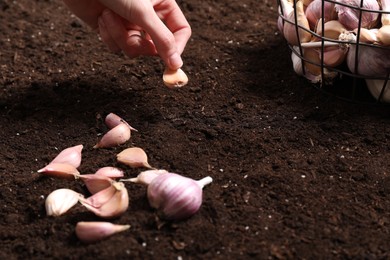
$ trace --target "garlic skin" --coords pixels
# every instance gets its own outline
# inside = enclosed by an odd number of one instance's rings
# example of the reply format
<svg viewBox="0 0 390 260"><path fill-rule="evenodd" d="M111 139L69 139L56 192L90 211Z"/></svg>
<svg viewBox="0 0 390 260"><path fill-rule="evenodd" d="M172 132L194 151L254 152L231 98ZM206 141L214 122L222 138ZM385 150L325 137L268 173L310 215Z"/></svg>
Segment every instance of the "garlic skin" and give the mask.
<svg viewBox="0 0 390 260"><path fill-rule="evenodd" d="M338 4L336 4L335 9L338 15L338 20L349 30L353 30L359 26L359 13L360 13L359 9L350 8L350 7ZM371 12L363 11L361 19L361 27L370 29L377 25L378 21L379 14L375 12ZM379 4L378 4L377 0L364 0L362 8L374 11L380 10ZM360 9L361 0L337 0L338 3L346 4Z"/></svg>
<svg viewBox="0 0 390 260"><path fill-rule="evenodd" d="M96 215L102 218L110 219L118 217L124 213L127 209L129 205L129 198L128 193L126 188L122 182L113 182L113 186L115 189L115 194L104 203L98 207L90 205L90 201L83 200L79 200L81 204Z"/></svg>
<svg viewBox="0 0 390 260"><path fill-rule="evenodd" d="M83 145L75 145L77 146L70 147L63 150L50 162L53 163L60 163L69 164L77 168L79 167L81 163L81 159L82 155L81 154L83 147Z"/></svg>
<svg viewBox="0 0 390 260"><path fill-rule="evenodd" d="M117 161L127 165L133 168L145 167L146 168L154 168L148 164L148 158L146 153L142 148L136 147L132 147L124 150L118 154L117 155Z"/></svg>
<svg viewBox="0 0 390 260"><path fill-rule="evenodd" d="M325 22L332 20L336 20L337 18L337 13L335 10L335 5L334 3L321 0L313 0L307 7L305 11L305 14L309 23L311 29L314 30L317 24L320 19L324 19ZM324 18L322 15L322 5L324 2Z"/></svg>
<svg viewBox="0 0 390 260"><path fill-rule="evenodd" d="M148 171L143 175L152 174L151 179L145 176L141 177L148 180L146 182L150 182L147 188L147 195L150 206L162 212L165 218L173 220L181 220L190 217L198 211L202 203L203 193L202 189L206 185L212 182L212 178L208 176L198 181L173 173L165 172L167 173L161 172Z"/></svg>
<svg viewBox="0 0 390 260"><path fill-rule="evenodd" d="M123 144L129 140L131 136L131 129L125 124L119 124L106 133L102 138L93 148L107 148L117 146Z"/></svg>
<svg viewBox="0 0 390 260"><path fill-rule="evenodd" d="M172 70L168 68L165 68L163 75L163 81L165 85L169 88L179 88L185 86L188 82L188 77L184 72L183 70L179 68L178 70Z"/></svg>
<svg viewBox="0 0 390 260"><path fill-rule="evenodd" d="M111 129L122 123L126 124L130 129L130 130L137 131L136 129L132 127L123 119L117 115L113 113L109 113L106 117L105 120L105 124Z"/></svg>
<svg viewBox="0 0 390 260"><path fill-rule="evenodd" d="M71 208L75 205L76 205L79 200L80 199L84 196L72 190L63 188L65 189L58 189L50 193L47 197L45 201L45 206L46 212L48 216L59 216L65 213Z"/></svg>
<svg viewBox="0 0 390 260"><path fill-rule="evenodd" d="M95 222L78 222L75 229L75 233L79 240L85 243L93 243L107 238L117 233L127 230L132 226L128 225L119 225L108 222L97 221Z"/></svg>
<svg viewBox="0 0 390 260"><path fill-rule="evenodd" d="M63 163L50 163L50 164L39 170L37 172L47 176L63 179L73 180L78 178L80 175L79 171L72 165Z"/></svg>
<svg viewBox="0 0 390 260"><path fill-rule="evenodd" d="M283 33L285 38L289 44L296 46L303 42L308 42L312 39L312 35L310 32L296 26L295 23L295 12L297 16L297 24L308 30L310 30L309 22L308 21L305 15L304 10L303 4L301 0L298 1L297 1L295 6L296 10L290 13L286 18L287 21L285 21L283 29ZM298 29L299 39L298 39L296 31L297 27Z"/></svg>

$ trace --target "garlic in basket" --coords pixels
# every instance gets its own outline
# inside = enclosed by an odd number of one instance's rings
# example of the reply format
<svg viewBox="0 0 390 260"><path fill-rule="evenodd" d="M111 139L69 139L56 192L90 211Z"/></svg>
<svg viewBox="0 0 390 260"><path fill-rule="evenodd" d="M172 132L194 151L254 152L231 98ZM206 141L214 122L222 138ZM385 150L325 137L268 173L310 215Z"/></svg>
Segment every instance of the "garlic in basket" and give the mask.
<svg viewBox="0 0 390 260"><path fill-rule="evenodd" d="M284 36L288 43L295 46L299 44L299 42L307 42L311 40L312 35L310 29L309 23L306 17L304 12L304 8L303 4L301 0L298 0L295 5L296 10L289 13L284 24L283 28L283 32ZM297 24L306 29L299 28L295 23L295 12L297 16ZM296 31L298 27L298 31L299 39Z"/></svg>
<svg viewBox="0 0 390 260"><path fill-rule="evenodd" d="M373 97L377 100L385 102L390 102L390 84L389 80L385 86L385 80L375 79L367 79L365 80L368 88Z"/></svg>
<svg viewBox="0 0 390 260"><path fill-rule="evenodd" d="M381 7L382 11L384 11L387 13L382 13L381 16L381 20L382 26L386 25L390 25L390 0L379 0Z"/></svg>
<svg viewBox="0 0 390 260"><path fill-rule="evenodd" d="M162 170L148 170L139 174L137 178L128 179L130 181L147 185L148 185L147 192L148 199L151 207L155 208L162 212L165 218L175 220L181 220L190 217L198 211L202 203L203 192L202 190L204 186L212 182L212 178L209 176L197 181L180 175Z"/></svg>
<svg viewBox="0 0 390 260"><path fill-rule="evenodd" d="M313 0L307 7L305 11L305 14L308 20L311 29L314 30L317 25L318 21L323 18L326 22L332 20L336 20L337 18L337 14L335 10L335 4L332 2L325 1L321 0ZM322 4L324 4L324 17L322 17Z"/></svg>
<svg viewBox="0 0 390 260"><path fill-rule="evenodd" d="M379 15L377 12L363 11L359 10L362 2L363 4L362 8L373 11L377 11L380 10L379 4L378 4L377 0L337 0L338 4L335 5L335 9L338 15L338 19L347 29L352 30L359 27L359 16L361 11L362 13L361 18L361 22L360 27L367 28L372 28L376 26L378 22ZM348 4L350 6L344 6ZM353 8L349 7L352 6Z"/></svg>

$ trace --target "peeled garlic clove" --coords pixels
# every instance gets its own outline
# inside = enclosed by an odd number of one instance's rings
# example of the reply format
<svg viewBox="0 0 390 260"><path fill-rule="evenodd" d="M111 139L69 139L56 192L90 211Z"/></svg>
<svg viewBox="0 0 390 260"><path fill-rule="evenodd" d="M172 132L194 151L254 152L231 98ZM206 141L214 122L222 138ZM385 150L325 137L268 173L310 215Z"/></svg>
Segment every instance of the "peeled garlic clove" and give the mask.
<svg viewBox="0 0 390 260"><path fill-rule="evenodd" d="M149 185L156 177L162 174L169 173L165 170L148 170L140 173L139 173L137 177L128 179L120 180L123 181L128 181L145 185Z"/></svg>
<svg viewBox="0 0 390 260"><path fill-rule="evenodd" d="M83 147L83 145L79 145L71 147L70 147L63 150L50 162L53 163L63 163L72 165L76 168L78 168L80 166L81 162L81 154Z"/></svg>
<svg viewBox="0 0 390 260"><path fill-rule="evenodd" d="M130 228L130 225L119 225L108 222L78 222L75 229L76 236L84 243L91 243L99 241L109 237L115 234L126 230Z"/></svg>
<svg viewBox="0 0 390 260"><path fill-rule="evenodd" d="M123 119L117 115L113 113L111 113L107 115L105 119L105 124L111 129L122 123L126 124L131 130L136 131L137 131L136 129L132 127Z"/></svg>
<svg viewBox="0 0 390 260"><path fill-rule="evenodd" d="M106 148L116 146L123 144L129 140L131 136L131 131L129 127L125 124L119 124L106 133L102 138L93 148Z"/></svg>
<svg viewBox="0 0 390 260"><path fill-rule="evenodd" d="M203 193L202 188L207 184L212 183L212 177L207 177L199 181L194 180L174 173L166 173L158 176L148 185L147 194L150 206L163 212L164 216L168 219L180 220L191 216L198 211L202 203Z"/></svg>
<svg viewBox="0 0 390 260"><path fill-rule="evenodd" d="M302 1L300 0L301 1L297 1L295 6L296 10L292 12L287 16L286 20L290 22L284 22L283 32L284 36L288 43L292 45L299 45L299 42L308 42L312 39L312 34L310 32L310 28L309 23L305 15ZM295 24L295 12L297 16L297 24L302 27L308 30L308 31L298 27ZM298 30L299 39L298 39L296 31L297 28Z"/></svg>
<svg viewBox="0 0 390 260"><path fill-rule="evenodd" d="M117 154L117 159L118 161L127 165L133 168L143 167L148 168L153 168L153 167L149 165L147 155L143 149L138 147L131 147L133 148L128 148Z"/></svg>
<svg viewBox="0 0 390 260"><path fill-rule="evenodd" d="M45 204L46 212L48 216L59 216L65 213L76 204L79 200L79 199L83 197L82 195L72 190L68 189L58 189L49 194L45 201Z"/></svg>
<svg viewBox="0 0 390 260"><path fill-rule="evenodd" d="M86 186L88 190L91 194L94 194L100 191L105 189L110 186L111 186L114 181L110 178L106 176L99 175L93 174L82 174L84 175L79 175L80 179L82 179Z"/></svg>
<svg viewBox="0 0 390 260"><path fill-rule="evenodd" d="M118 168L114 167L105 167L98 169L95 173L95 175L105 176L106 177L114 179L115 178L120 178L124 176L124 172Z"/></svg>
<svg viewBox="0 0 390 260"><path fill-rule="evenodd" d="M127 190L123 183L119 182L117 182L112 185L116 188L116 191L114 195L105 203L99 207L94 207L82 200L80 200L80 203L85 206L88 210L92 212L96 215L103 218L113 218L117 217L121 215L127 210L129 203L129 199Z"/></svg>
<svg viewBox="0 0 390 260"><path fill-rule="evenodd" d="M116 189L113 185L110 185L110 186L93 194L93 195L85 199L81 199L80 201L82 201L87 204L91 205L93 207L98 208L100 207L110 200L117 190Z"/></svg>
<svg viewBox="0 0 390 260"><path fill-rule="evenodd" d="M169 88L177 88L185 86L188 82L188 78L187 76L182 69L179 68L178 70L172 70L168 68L167 67L164 71L163 77L163 81L165 85Z"/></svg>
<svg viewBox="0 0 390 260"><path fill-rule="evenodd" d="M36 172L46 175L52 177L64 179L77 179L80 175L79 171L72 165L64 163L51 163Z"/></svg>
<svg viewBox="0 0 390 260"><path fill-rule="evenodd" d="M378 40L382 45L389 46L390 44L390 25L384 25L378 30L377 35L376 34Z"/></svg>

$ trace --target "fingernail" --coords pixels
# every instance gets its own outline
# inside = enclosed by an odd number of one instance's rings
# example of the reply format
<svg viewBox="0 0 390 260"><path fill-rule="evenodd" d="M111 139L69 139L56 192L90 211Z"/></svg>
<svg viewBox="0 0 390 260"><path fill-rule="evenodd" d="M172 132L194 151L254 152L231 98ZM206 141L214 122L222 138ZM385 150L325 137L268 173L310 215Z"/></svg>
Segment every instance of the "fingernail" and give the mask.
<svg viewBox="0 0 390 260"><path fill-rule="evenodd" d="M169 63L168 65L170 69L175 70L179 69L181 66L182 68L183 62L180 55L178 53L174 53L169 59Z"/></svg>

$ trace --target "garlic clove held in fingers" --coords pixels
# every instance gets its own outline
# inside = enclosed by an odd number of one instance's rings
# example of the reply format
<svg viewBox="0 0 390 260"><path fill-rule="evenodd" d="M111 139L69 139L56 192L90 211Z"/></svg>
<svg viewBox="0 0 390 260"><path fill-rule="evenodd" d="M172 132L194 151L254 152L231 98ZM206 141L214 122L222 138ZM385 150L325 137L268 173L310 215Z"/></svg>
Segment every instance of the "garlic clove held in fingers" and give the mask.
<svg viewBox="0 0 390 260"><path fill-rule="evenodd" d="M73 180L78 178L80 175L79 171L72 165L64 163L51 163L39 170L37 172L47 176L63 179Z"/></svg>
<svg viewBox="0 0 390 260"><path fill-rule="evenodd" d="M107 132L102 138L93 148L107 148L117 146L123 144L129 140L131 136L131 129L125 124L119 124Z"/></svg>
<svg viewBox="0 0 390 260"><path fill-rule="evenodd" d="M128 148L117 154L117 160L122 163L127 165L133 168L143 167L148 168L154 168L148 164L148 158L146 153L142 148L136 147L131 147L133 148Z"/></svg>
<svg viewBox="0 0 390 260"><path fill-rule="evenodd" d="M179 68L178 70L172 70L168 68L167 67L164 71L163 76L163 81L165 85L169 88L179 88L185 86L188 82L188 77L184 72L183 70Z"/></svg>
<svg viewBox="0 0 390 260"><path fill-rule="evenodd" d="M99 207L94 207L84 200L79 200L81 204L85 206L88 210L92 212L96 215L102 218L114 218L118 217L124 213L127 209L129 204L129 198L127 190L123 183L119 182L116 182L112 184L116 190L113 196L107 201Z"/></svg>
<svg viewBox="0 0 390 260"><path fill-rule="evenodd" d="M68 189L57 189L49 194L45 201L45 206L47 215L50 216L59 216L65 213L76 204L83 195L80 194L72 190Z"/></svg>
<svg viewBox="0 0 390 260"><path fill-rule="evenodd" d="M124 120L124 119L113 113L109 113L106 117L105 120L105 124L111 129L122 123L126 124L131 130L136 131L138 131L137 130L129 125L127 121Z"/></svg>
<svg viewBox="0 0 390 260"><path fill-rule="evenodd" d="M131 225L120 225L111 223L109 222L98 221L94 222L78 222L75 229L76 236L80 239L79 240L85 243L91 243L99 241L107 238L115 234L129 229Z"/></svg>
<svg viewBox="0 0 390 260"><path fill-rule="evenodd" d="M53 163L60 163L69 164L77 168L80 166L81 162L81 154L83 147L83 145L78 145L76 146L70 147L63 150L50 162Z"/></svg>

